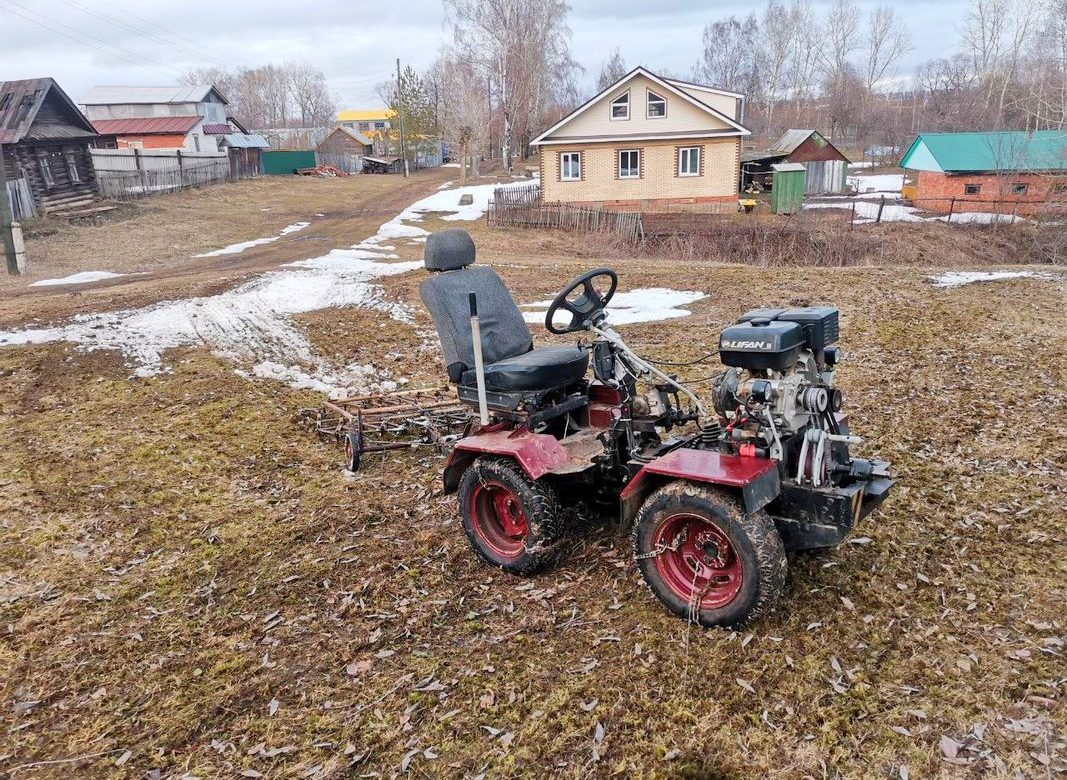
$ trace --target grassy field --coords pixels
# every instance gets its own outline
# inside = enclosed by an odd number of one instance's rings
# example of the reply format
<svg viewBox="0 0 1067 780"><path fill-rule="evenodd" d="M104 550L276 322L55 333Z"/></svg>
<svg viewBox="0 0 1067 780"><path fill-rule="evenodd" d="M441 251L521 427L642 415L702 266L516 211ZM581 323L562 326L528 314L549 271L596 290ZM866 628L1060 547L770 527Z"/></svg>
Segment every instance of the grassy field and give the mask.
<svg viewBox="0 0 1067 780"><path fill-rule="evenodd" d="M686 318L621 328L631 345L650 357L683 360L713 349L719 328L754 305L839 305L845 361L839 374L853 430L869 440L862 451L892 460L901 482L883 509L838 550L791 558L787 594L774 614L742 633L694 629L661 609L639 581L626 535L605 518L573 531L558 566L530 580L516 580L478 563L465 544L453 497L440 495L442 457L424 449L369 458L358 476L342 474L339 452L307 434L296 414L320 398L275 382L242 380L230 364L199 349L171 352L172 373L131 381L119 355L61 344L0 349L0 705L0 769L12 777L142 778L327 777L1049 778L1067 769L1064 642L1067 595L1067 341L1064 276L933 289L921 267L766 268L657 257L603 258L594 245L564 234L498 231L472 222L481 261L498 269L520 303L542 300L577 272L604 263L618 268L623 289L658 286L707 292ZM381 364L419 384L441 380L437 350L418 348L431 325L416 297L421 271L385 279L388 294L417 308L411 325L355 309L314 312L297 318L321 353ZM231 201L245 228L203 238L214 245L258 236L258 191ZM333 242L356 243L396 210L379 218L329 222L323 232ZM341 191L304 183L358 211L398 193ZM289 242L249 261L264 266L320 250ZM283 222L323 208L291 198ZM191 194L157 200L162 209L198 208ZM42 298L51 316L84 300ZM35 318L34 297L16 299Z"/></svg>

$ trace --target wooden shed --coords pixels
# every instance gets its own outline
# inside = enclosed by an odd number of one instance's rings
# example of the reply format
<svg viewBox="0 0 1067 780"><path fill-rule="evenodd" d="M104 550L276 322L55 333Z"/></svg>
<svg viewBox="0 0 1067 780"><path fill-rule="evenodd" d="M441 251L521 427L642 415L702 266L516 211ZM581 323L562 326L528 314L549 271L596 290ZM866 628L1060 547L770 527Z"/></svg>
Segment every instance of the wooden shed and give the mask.
<svg viewBox="0 0 1067 780"><path fill-rule="evenodd" d="M742 152L742 190L753 181L766 188L771 184L772 166L782 163L798 163L805 167L805 195L841 194L845 193L849 160L818 131L805 129L790 129L767 150Z"/></svg>
<svg viewBox="0 0 1067 780"><path fill-rule="evenodd" d="M98 211L93 202L98 198L90 146L98 136L93 126L52 78L0 82L0 137L9 189L14 191L16 201L22 202L28 196L38 214L51 214L59 216L81 216ZM23 213L16 216L24 218L33 214Z"/></svg>
<svg viewBox="0 0 1067 780"><path fill-rule="evenodd" d="M358 173L362 171L364 158L373 155L373 141L359 131L349 127L339 126L332 129L316 147L319 159L322 163L333 166L348 173Z"/></svg>

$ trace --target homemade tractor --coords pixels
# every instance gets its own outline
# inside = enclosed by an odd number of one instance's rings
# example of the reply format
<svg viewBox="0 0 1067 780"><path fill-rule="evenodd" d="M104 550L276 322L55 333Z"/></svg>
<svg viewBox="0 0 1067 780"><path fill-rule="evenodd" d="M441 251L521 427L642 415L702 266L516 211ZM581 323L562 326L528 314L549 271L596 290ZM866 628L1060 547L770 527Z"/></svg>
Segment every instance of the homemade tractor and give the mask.
<svg viewBox="0 0 1067 780"><path fill-rule="evenodd" d="M445 491L458 493L463 527L477 555L510 573L528 575L551 559L565 523L579 503L618 508L623 523L631 524L635 559L646 584L670 611L706 626L740 626L766 613L780 596L786 577L786 551L833 547L884 500L892 484L885 461L850 458L848 446L861 440L849 433L840 391L831 384L837 359L838 310L827 307L752 310L720 333L719 356L726 369L713 383L710 408L691 390L634 353L609 323L605 310L619 283L615 272L601 267L576 278L552 300L544 325L552 334L590 333L591 343L533 349L529 328L502 281L490 267L474 265L475 245L465 230L444 230L428 237L424 264L432 274L419 289L440 335L449 380L457 385L459 400L479 412L464 436L453 444L444 472Z"/></svg>

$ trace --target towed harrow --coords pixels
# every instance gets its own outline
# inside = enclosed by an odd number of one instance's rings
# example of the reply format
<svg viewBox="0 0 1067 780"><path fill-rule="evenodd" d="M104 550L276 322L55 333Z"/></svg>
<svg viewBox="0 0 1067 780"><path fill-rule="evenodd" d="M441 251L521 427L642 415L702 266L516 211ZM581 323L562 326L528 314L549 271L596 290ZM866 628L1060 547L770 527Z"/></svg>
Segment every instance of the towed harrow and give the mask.
<svg viewBox="0 0 1067 780"><path fill-rule="evenodd" d="M334 441L344 446L345 467L352 471L358 471L363 453L382 452L430 445L439 452L448 449L454 441L460 438L473 418L472 410L457 399L454 389L446 387L416 389L327 400L318 409L301 409L301 416L321 439Z"/></svg>

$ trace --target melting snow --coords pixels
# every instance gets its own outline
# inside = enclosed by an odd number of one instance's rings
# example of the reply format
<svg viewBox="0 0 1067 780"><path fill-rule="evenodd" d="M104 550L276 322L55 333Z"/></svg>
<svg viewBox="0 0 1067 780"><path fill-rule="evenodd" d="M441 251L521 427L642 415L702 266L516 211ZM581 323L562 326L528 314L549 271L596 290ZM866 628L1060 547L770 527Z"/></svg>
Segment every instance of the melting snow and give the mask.
<svg viewBox="0 0 1067 780"><path fill-rule="evenodd" d="M857 174L847 176L847 184L854 185L859 193L876 193L899 194L903 186L904 174Z"/></svg>
<svg viewBox="0 0 1067 780"><path fill-rule="evenodd" d="M288 268L255 276L232 290L217 295L157 303L142 308L77 316L57 327L0 332L0 345L35 344L63 340L73 342L86 350L111 349L120 351L135 376L150 376L166 370L165 350L204 344L215 354L239 363L238 374L276 379L295 387L335 393L356 389L389 391L398 387L387 372L368 364L353 364L343 367L331 366L314 352L305 334L290 321L291 315L328 308L353 306L369 309L405 322L410 320L410 311L400 303L389 301L374 280L420 268L422 261L388 262L397 256L386 252L396 247L384 243L398 236L426 236L427 231L404 223L421 220L424 213L443 212L445 220L474 220L483 214L495 185L478 185L437 193L414 203L380 228L377 234L350 248L334 250L325 255L288 264ZM374 323L375 314L344 312L337 316L351 318L354 328ZM274 238L256 241L263 244L306 227L308 223L295 223ZM463 194L471 194L475 202L470 206L457 205Z"/></svg>
<svg viewBox="0 0 1067 780"><path fill-rule="evenodd" d="M866 224L876 221L879 208L878 201L865 200L860 196L854 199L846 198L827 200L804 204L805 209L833 208L850 210L853 202L855 203L855 224ZM913 207L886 202L881 216L882 222L903 221L916 222L949 221L948 215L934 216L924 216L922 211ZM1020 222L1027 221L1022 217L984 212L959 212L952 215L950 224L982 224Z"/></svg>
<svg viewBox="0 0 1067 780"><path fill-rule="evenodd" d="M30 284L29 287L81 284L104 280L124 276L128 274L124 274L104 271L86 271L72 274L63 278L47 279L37 281Z"/></svg>
<svg viewBox="0 0 1067 780"><path fill-rule="evenodd" d="M977 282L984 282L1020 278L1052 278L1049 274L1027 271L950 271L930 278L934 287L945 288L953 288Z"/></svg>
<svg viewBox="0 0 1067 780"><path fill-rule="evenodd" d="M308 222L298 222L287 226L280 231L278 235L232 244L223 248L200 254L193 256L198 258L207 257L213 257L240 253L249 248L274 242L287 235L307 228L311 224Z"/></svg>
<svg viewBox="0 0 1067 780"><path fill-rule="evenodd" d="M681 307L707 297L704 293L693 291L679 291L667 288L640 288L627 292L620 292L615 295L607 308L608 320L611 325L621 325L645 322L650 322L689 316L691 312ZM547 300L524 305L523 308L540 310L524 312L524 319L530 323L543 323L551 300ZM558 312L553 320L558 324L567 324L570 320L570 314Z"/></svg>

